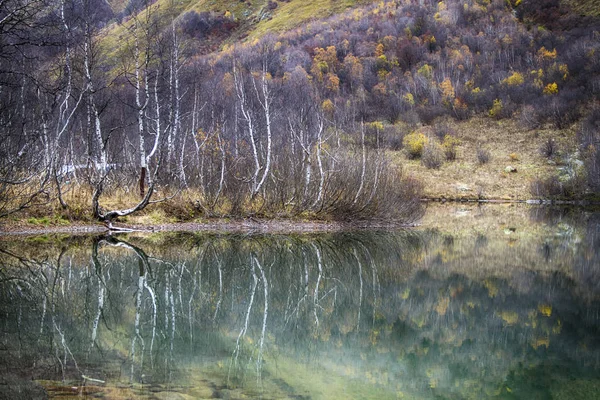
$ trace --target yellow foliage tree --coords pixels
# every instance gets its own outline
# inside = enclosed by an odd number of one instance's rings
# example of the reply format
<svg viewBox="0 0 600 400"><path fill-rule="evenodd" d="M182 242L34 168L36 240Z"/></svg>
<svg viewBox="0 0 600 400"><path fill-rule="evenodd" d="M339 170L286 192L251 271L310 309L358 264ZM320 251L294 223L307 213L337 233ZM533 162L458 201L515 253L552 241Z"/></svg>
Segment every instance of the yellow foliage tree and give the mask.
<svg viewBox="0 0 600 400"><path fill-rule="evenodd" d="M427 64L425 64L417 70L418 74L428 79L432 79L433 69L430 65Z"/></svg>
<svg viewBox="0 0 600 400"><path fill-rule="evenodd" d="M563 80L565 80L568 78L569 74L568 66L565 64L560 64L559 67L559 72L563 74Z"/></svg>
<svg viewBox="0 0 600 400"><path fill-rule="evenodd" d="M489 116L492 117L499 117L503 107L502 101L500 99L496 99L493 101L493 105L492 107L489 111Z"/></svg>
<svg viewBox="0 0 600 400"><path fill-rule="evenodd" d="M367 127L373 130L379 131L383 131L384 127L383 123L380 121L375 121L370 123L369 124L368 122Z"/></svg>
<svg viewBox="0 0 600 400"><path fill-rule="evenodd" d="M336 93L339 91L339 85L340 81L337 75L333 73L328 73L326 79L326 81L325 86L327 90L331 92Z"/></svg>
<svg viewBox="0 0 600 400"><path fill-rule="evenodd" d="M389 64L386 56L385 55L384 53L376 58L376 66L378 70L386 70L389 68Z"/></svg>
<svg viewBox="0 0 600 400"><path fill-rule="evenodd" d="M550 83L544 87L543 92L545 94L549 95L553 95L558 93L558 86L556 82L552 82L554 83Z"/></svg>
<svg viewBox="0 0 600 400"><path fill-rule="evenodd" d="M424 134L417 131L415 131L403 137L403 144L405 148L408 153L409 157L413 158L417 158L421 156L423 152L423 148L428 141L427 137Z"/></svg>
<svg viewBox="0 0 600 400"><path fill-rule="evenodd" d="M509 86L518 86L523 84L524 82L524 78L522 74L518 72L512 72L514 73L502 81L504 83L508 85Z"/></svg>
<svg viewBox="0 0 600 400"><path fill-rule="evenodd" d="M557 55L557 52L555 48L551 51L547 50L544 46L538 50L538 57L542 60L551 60L556 59Z"/></svg>
<svg viewBox="0 0 600 400"><path fill-rule="evenodd" d="M350 54L345 57L344 62L344 68L349 75L353 83L357 83L362 81L363 77L363 67L361 62L359 58L351 54Z"/></svg>
<svg viewBox="0 0 600 400"><path fill-rule="evenodd" d="M316 77L318 81L322 81L324 74L337 71L337 54L335 46L330 46L325 49L321 48L315 48L315 54L313 58L313 64L311 68L311 74Z"/></svg>
<svg viewBox="0 0 600 400"><path fill-rule="evenodd" d="M457 148L460 143L460 140L454 136L450 135L446 134L448 135L445 135L442 143L442 147L446 156L446 158L450 160L456 158Z"/></svg>
<svg viewBox="0 0 600 400"><path fill-rule="evenodd" d="M323 101L322 106L323 111L329 116L332 116L335 108L333 102L329 99L327 99Z"/></svg>
<svg viewBox="0 0 600 400"><path fill-rule="evenodd" d="M415 103L414 96L410 93L408 93L403 96L404 101L411 106L411 107L415 105Z"/></svg>
<svg viewBox="0 0 600 400"><path fill-rule="evenodd" d="M440 87L443 99L447 102L451 102L454 100L455 96L455 91L453 86L449 78L445 78L440 84Z"/></svg>

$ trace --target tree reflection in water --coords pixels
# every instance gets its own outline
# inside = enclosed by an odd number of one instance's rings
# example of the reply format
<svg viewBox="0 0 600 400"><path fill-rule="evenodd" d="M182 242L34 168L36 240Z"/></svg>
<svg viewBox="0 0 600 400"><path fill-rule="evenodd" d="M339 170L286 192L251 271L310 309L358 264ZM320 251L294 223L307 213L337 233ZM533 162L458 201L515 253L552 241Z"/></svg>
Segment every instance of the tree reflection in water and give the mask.
<svg viewBox="0 0 600 400"><path fill-rule="evenodd" d="M53 396L78 393L147 398L167 392L198 397L224 396L236 397L397 398L500 398L553 396L575 381L589 393L597 393L600 368L598 269L600 257L597 220L591 219L576 232L541 237L515 244L483 236L453 237L433 231L384 233L375 232L302 235L168 235L74 238L72 245L0 242L3 381L0 394L10 397L14 393L43 396L40 384ZM533 384L533 378L549 383L543 387Z"/></svg>

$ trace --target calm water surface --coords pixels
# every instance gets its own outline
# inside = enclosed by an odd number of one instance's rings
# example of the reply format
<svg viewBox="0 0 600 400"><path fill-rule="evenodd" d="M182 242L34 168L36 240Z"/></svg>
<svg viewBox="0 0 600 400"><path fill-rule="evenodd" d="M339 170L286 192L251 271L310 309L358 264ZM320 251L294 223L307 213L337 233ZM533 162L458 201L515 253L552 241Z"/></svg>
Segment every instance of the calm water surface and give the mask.
<svg viewBox="0 0 600 400"><path fill-rule="evenodd" d="M408 232L359 232L293 235L237 234L137 234L95 237L54 237L4 238L0 243L0 398L103 398L146 399L247 398L278 399L295 398L336 399L600 399L600 213L533 208L497 209L451 207L429 210L427 218L448 221Z"/></svg>

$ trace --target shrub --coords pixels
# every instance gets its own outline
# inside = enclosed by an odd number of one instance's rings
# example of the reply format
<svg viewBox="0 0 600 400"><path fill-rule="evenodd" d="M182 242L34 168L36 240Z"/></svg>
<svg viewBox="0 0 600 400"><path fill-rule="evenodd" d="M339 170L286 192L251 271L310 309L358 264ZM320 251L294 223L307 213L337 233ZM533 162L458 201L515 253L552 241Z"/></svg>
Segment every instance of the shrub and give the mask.
<svg viewBox="0 0 600 400"><path fill-rule="evenodd" d="M421 157L425 145L428 141L427 137L422 133L415 131L404 137L403 141L403 145L407 152L409 157L413 159Z"/></svg>
<svg viewBox="0 0 600 400"><path fill-rule="evenodd" d="M558 147L556 143L553 138L548 138L542 145L540 148L540 152L544 157L548 158L552 158L557 153L558 149Z"/></svg>
<svg viewBox="0 0 600 400"><path fill-rule="evenodd" d="M183 15L179 23L183 32L192 37L205 37L213 33L227 33L235 28L236 24L231 18L212 12L203 12L189 11Z"/></svg>
<svg viewBox="0 0 600 400"><path fill-rule="evenodd" d="M430 169L438 169L442 166L444 157L444 152L441 145L436 141L432 140L425 143L423 150L421 161L424 166Z"/></svg>
<svg viewBox="0 0 600 400"><path fill-rule="evenodd" d="M545 94L550 95L557 94L558 92L558 86L556 82L552 82L554 83L550 83L544 87L543 92Z"/></svg>
<svg viewBox="0 0 600 400"><path fill-rule="evenodd" d="M467 103L462 99L458 98L455 98L452 107L453 115L455 119L460 121L469 119L471 112L469 108Z"/></svg>
<svg viewBox="0 0 600 400"><path fill-rule="evenodd" d="M414 129L416 129L419 124L420 120L420 118L417 112L413 110L408 111L401 114L399 120L403 122Z"/></svg>
<svg viewBox="0 0 600 400"><path fill-rule="evenodd" d="M530 184L530 191L533 196L540 198L549 198L564 197L566 194L564 186L560 181L557 176L552 176L545 179L538 179L534 181Z"/></svg>
<svg viewBox="0 0 600 400"><path fill-rule="evenodd" d="M597 193L600 191L600 146L589 145L585 150L585 161L586 173L589 187Z"/></svg>
<svg viewBox="0 0 600 400"><path fill-rule="evenodd" d="M515 86L522 85L524 82L524 78L522 74L518 72L514 72L513 74L502 81L502 83L504 83L510 86Z"/></svg>
<svg viewBox="0 0 600 400"><path fill-rule="evenodd" d="M577 120L579 116L579 113L576 105L572 103L561 98L562 99L556 99L552 102L551 109L551 119L554 125L558 129L563 129L567 128Z"/></svg>
<svg viewBox="0 0 600 400"><path fill-rule="evenodd" d="M545 179L539 179L531 183L530 190L533 195L544 198L555 198L560 197L565 198L571 198L581 196L586 190L586 173L583 162L575 158L577 153L565 157L565 165L558 174Z"/></svg>
<svg viewBox="0 0 600 400"><path fill-rule="evenodd" d="M419 106L416 110L419 116L420 121L424 124L427 125L431 124L435 119L448 113L448 110L443 107L439 105L431 106L433 105L427 105L425 106Z"/></svg>
<svg viewBox="0 0 600 400"><path fill-rule="evenodd" d="M600 108L595 108L584 120L578 134L578 138L583 151L588 183L591 189L597 192L600 191Z"/></svg>
<svg viewBox="0 0 600 400"><path fill-rule="evenodd" d="M582 90L569 90L571 89L562 91L559 95L547 96L538 103L536 110L540 116L550 121L558 129L565 129L572 125L580 116L578 104L583 95Z"/></svg>
<svg viewBox="0 0 600 400"><path fill-rule="evenodd" d="M402 142L404 135L404 133L401 128L393 125L386 125L383 131L383 135L386 146L390 149L396 151L402 149Z"/></svg>
<svg viewBox="0 0 600 400"><path fill-rule="evenodd" d="M460 143L460 140L453 135L447 134L444 138L442 145L446 159L450 161L457 159L457 147Z"/></svg>
<svg viewBox="0 0 600 400"><path fill-rule="evenodd" d="M489 150L479 147L476 152L478 163L482 165L486 164L490 161L491 157L491 154Z"/></svg>
<svg viewBox="0 0 600 400"><path fill-rule="evenodd" d="M600 108L596 108L590 112L586 118L584 119L578 132L578 138L581 146L585 148L591 145L598 146L600 139Z"/></svg>
<svg viewBox="0 0 600 400"><path fill-rule="evenodd" d="M449 135L451 136L455 136L455 131L446 123L442 122L440 123L436 123L433 127L433 132L436 137L441 141L444 140L445 137Z"/></svg>
<svg viewBox="0 0 600 400"><path fill-rule="evenodd" d="M503 105L502 101L500 99L496 99L493 101L493 105L492 107L489 111L488 113L490 117L497 118L501 118L502 113Z"/></svg>
<svg viewBox="0 0 600 400"><path fill-rule="evenodd" d="M519 123L527 129L534 129L540 127L540 116L533 106L528 105L522 108L519 118Z"/></svg>

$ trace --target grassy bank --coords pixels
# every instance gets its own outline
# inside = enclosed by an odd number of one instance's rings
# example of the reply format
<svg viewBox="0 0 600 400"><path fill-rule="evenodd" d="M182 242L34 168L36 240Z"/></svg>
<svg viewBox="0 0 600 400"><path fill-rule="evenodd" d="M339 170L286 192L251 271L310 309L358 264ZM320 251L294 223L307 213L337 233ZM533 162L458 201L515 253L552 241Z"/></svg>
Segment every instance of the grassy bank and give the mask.
<svg viewBox="0 0 600 400"><path fill-rule="evenodd" d="M477 117L468 121L458 122L450 119L442 122L445 127L458 141L456 159L452 161L444 161L439 169L425 167L422 158L411 158L405 149L392 152L392 156L395 161L404 165L405 171L422 183L425 198L523 200L540 198L530 190L533 181L546 179L559 174L566 166L566 156L577 151L576 126L563 130L558 130L548 127L530 130L524 129L517 120L496 120L485 117ZM549 158L542 151L544 146L550 139L556 144L556 153ZM431 141L438 141L431 127L417 129ZM483 164L478 158L478 153L480 149L489 153L489 160Z"/></svg>
<svg viewBox="0 0 600 400"><path fill-rule="evenodd" d="M246 202L241 210L234 214L226 201L209 211L200 206L198 200L202 198L197 190L188 190L173 192L159 190L154 198L168 198L131 215L117 218L117 225L137 229L161 231L255 232L286 233L335 231L368 228L391 228L414 225L423 213L417 197L407 205L406 217L397 220L378 218L338 218L331 213L312 211L297 211L293 207L276 209L265 207L262 201ZM20 211L0 220L0 234L5 233L33 234L38 233L98 233L105 227L92 217L91 190L84 186L73 186L62 195L68 208L62 208L56 200ZM121 189L110 191L103 199L100 205L106 209L125 209L133 206L139 199L135 194Z"/></svg>

